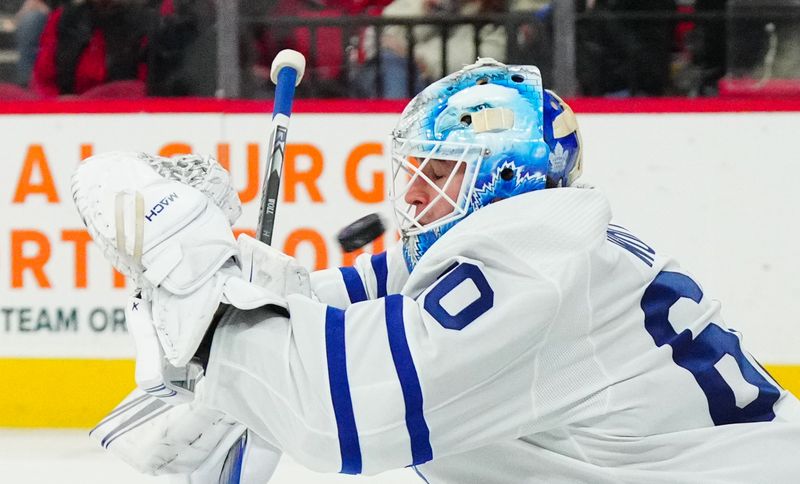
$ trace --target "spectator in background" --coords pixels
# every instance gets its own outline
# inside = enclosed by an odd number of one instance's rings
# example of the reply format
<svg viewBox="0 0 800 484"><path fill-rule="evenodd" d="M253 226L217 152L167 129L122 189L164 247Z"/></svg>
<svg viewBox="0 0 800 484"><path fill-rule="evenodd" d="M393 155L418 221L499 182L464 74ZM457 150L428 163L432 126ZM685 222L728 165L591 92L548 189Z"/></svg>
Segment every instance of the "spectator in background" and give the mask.
<svg viewBox="0 0 800 484"><path fill-rule="evenodd" d="M512 10L526 10L519 13L514 17L525 21L516 26L516 31L511 33L508 37L511 42L507 49L508 57L506 64L536 65L540 70L545 85L555 84L552 78L553 60L553 30L552 25L553 7L550 0L521 0L512 4Z"/></svg>
<svg viewBox="0 0 800 484"><path fill-rule="evenodd" d="M33 71L32 88L42 96L79 95L107 82L125 80L145 80L147 71L145 50L148 30L154 23L157 12L146 4L132 0L73 0L51 12L41 37L40 48Z"/></svg>
<svg viewBox="0 0 800 484"><path fill-rule="evenodd" d="M475 52L473 38L475 28L471 25L461 25L449 28L447 39L443 39L441 29L435 23L413 27L414 47L413 54L409 53L405 26L392 26L385 28L379 40L382 90L383 97L392 99L412 97L433 79L443 77L442 56L442 41L447 43L447 65L443 68L448 72L453 72L474 61L477 56L491 57L503 61L505 56L505 31L502 27L491 24L483 26L479 32L479 53ZM395 0L385 8L382 15L386 17L412 17L423 18L436 15L459 16L472 16L487 13L499 13L503 12L501 2L481 0ZM413 92L409 92L408 61L410 54L416 67L413 83ZM373 91L369 93L372 98L378 93Z"/></svg>
<svg viewBox="0 0 800 484"><path fill-rule="evenodd" d="M147 94L151 96L214 96L216 88L216 33L213 27L216 14L214 0L164 0L159 7L160 15L156 16L147 44Z"/></svg>
<svg viewBox="0 0 800 484"><path fill-rule="evenodd" d="M329 7L341 10L343 14L350 15L379 15L386 6L392 2L392 0L328 0L323 2Z"/></svg>
<svg viewBox="0 0 800 484"><path fill-rule="evenodd" d="M671 83L670 72L672 53L674 21L661 19L647 20L625 20L611 15L585 19L579 22L577 28L577 63L578 79L583 94L593 96L633 96L644 95L657 96L666 94ZM584 0L577 3L579 13L616 13L633 12L674 13L677 9L675 0Z"/></svg>
<svg viewBox="0 0 800 484"><path fill-rule="evenodd" d="M28 87L39 48L39 40L50 12L61 3L60 0L25 0L15 16L15 42L19 57L16 67L16 81L19 85Z"/></svg>
<svg viewBox="0 0 800 484"><path fill-rule="evenodd" d="M383 30L379 43L382 95L386 98L408 98L420 91L423 87L447 72L452 72L474 62L477 57L491 57L501 61L506 61L506 32L503 26L488 23L479 28L477 53L474 44L475 27L470 24L452 26L447 29L447 39L442 39L442 29L434 23L413 27L414 48L413 53L414 73L413 92L409 92L408 68L409 50L405 26L390 26ZM395 0L383 10L383 17L416 17L421 19L432 16L477 16L507 12L506 3L510 4L510 10L534 10L541 7L542 0L517 0L509 2L501 0ZM356 95L371 97L378 97L377 62L373 55L364 67L357 90ZM447 65L443 65L442 50L443 41L447 51Z"/></svg>
<svg viewBox="0 0 800 484"><path fill-rule="evenodd" d="M700 96L715 96L718 92L717 82L725 75L726 65L726 19L723 15L728 0L694 0L694 11L703 14L715 13L720 16L715 18L695 20L694 26L687 34L685 40L686 46L689 56L689 64L677 80L684 93L691 97Z"/></svg>
<svg viewBox="0 0 800 484"><path fill-rule="evenodd" d="M297 50L305 55L307 59L306 71L310 74L307 81L298 87L298 96L331 97L342 97L348 93L348 80L345 76L347 57L344 46L353 43L358 36L358 32L331 26L316 27L312 36L312 28L306 27L271 29L265 25L256 25L252 29L253 42L251 68L253 79L258 86L255 90L272 91L269 79L270 66L273 58L281 49L290 48ZM379 15L381 11L391 0L277 0L267 14L272 17L316 18L336 18L342 16Z"/></svg>

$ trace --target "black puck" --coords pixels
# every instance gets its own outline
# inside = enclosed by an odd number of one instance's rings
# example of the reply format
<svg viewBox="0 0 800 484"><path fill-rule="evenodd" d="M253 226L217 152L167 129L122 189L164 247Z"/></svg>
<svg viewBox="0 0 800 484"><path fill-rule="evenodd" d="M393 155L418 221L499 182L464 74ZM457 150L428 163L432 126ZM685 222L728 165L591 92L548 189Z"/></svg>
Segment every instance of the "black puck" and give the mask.
<svg viewBox="0 0 800 484"><path fill-rule="evenodd" d="M372 213L361 218L350 224L341 230L337 235L337 239L341 247L344 252L351 252L361 248L378 238L385 232L385 227L383 221L378 213Z"/></svg>

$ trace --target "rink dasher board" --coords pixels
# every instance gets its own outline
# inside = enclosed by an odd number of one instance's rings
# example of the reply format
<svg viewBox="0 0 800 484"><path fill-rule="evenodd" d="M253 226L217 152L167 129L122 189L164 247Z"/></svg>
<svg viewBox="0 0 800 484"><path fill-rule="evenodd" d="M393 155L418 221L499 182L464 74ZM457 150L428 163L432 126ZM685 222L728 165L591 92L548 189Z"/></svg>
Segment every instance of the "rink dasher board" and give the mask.
<svg viewBox="0 0 800 484"><path fill-rule="evenodd" d="M128 291L87 238L70 200L69 179L74 167L89 154L118 149L173 154L187 150L215 155L227 162L245 207L237 229L252 230L257 216L258 190L264 163L270 106L257 102L185 101L148 101L140 103L25 103L23 107L5 106L0 110L4 165L9 173L0 179L0 364L0 426L86 427L92 425L132 387L132 350L120 311ZM800 260L796 254L797 226L793 222L800 197L795 187L800 165L792 159L794 135L800 127L800 103L645 101L624 104L616 101L575 100L585 144L585 179L607 194L615 211L615 219L659 250L672 254L701 282L707 294L722 301L727 324L744 333L746 347L788 388L800 393L800 304L798 300ZM367 212L380 211L391 219L385 200L389 133L402 103L300 102L293 120L275 239L276 246L293 254L310 269L347 264L353 260L337 249L334 237L339 228ZM369 251L395 243L391 235Z"/></svg>

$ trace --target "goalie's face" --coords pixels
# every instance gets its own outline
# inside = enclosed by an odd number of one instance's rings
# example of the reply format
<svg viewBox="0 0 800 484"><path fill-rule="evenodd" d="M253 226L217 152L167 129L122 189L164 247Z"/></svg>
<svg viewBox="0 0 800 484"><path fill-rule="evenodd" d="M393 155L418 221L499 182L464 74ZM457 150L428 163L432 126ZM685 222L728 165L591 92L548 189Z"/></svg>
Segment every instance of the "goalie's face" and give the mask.
<svg viewBox="0 0 800 484"><path fill-rule="evenodd" d="M394 205L400 231L405 236L426 232L461 218L467 214L472 183L483 152L483 147L461 143L432 142L425 140L418 141L395 138L393 142L392 159L392 172L393 182L391 186L390 198Z"/></svg>
<svg viewBox="0 0 800 484"><path fill-rule="evenodd" d="M420 170L417 176L411 175L413 179L403 200L413 209L414 218L423 227L442 219L458 210L456 203L463 181L466 168L466 164L451 160L430 159ZM419 160L415 160L413 164L420 165Z"/></svg>

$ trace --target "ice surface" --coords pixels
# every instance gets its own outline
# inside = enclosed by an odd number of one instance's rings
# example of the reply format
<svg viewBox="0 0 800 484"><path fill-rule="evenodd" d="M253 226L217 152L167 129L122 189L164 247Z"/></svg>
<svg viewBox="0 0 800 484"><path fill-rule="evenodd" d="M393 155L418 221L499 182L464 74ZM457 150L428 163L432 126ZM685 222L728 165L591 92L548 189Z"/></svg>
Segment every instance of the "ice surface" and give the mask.
<svg viewBox="0 0 800 484"><path fill-rule="evenodd" d="M170 479L162 477L157 478L140 474L99 447L89 439L87 430L22 430L0 429L0 467L2 474L0 481L10 484L169 484ZM411 470L401 469L370 477L319 474L307 470L284 456L269 484L346 484L399 484L424 482Z"/></svg>

